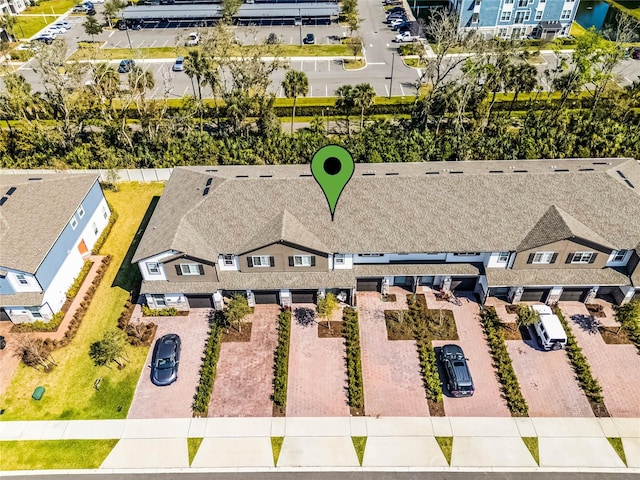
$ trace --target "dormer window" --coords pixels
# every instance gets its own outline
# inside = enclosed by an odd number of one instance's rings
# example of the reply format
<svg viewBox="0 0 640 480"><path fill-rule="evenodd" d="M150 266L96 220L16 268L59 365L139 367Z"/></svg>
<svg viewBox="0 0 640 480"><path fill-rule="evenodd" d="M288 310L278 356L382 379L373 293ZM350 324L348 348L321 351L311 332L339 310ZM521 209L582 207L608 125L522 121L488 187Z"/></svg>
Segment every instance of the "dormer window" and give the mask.
<svg viewBox="0 0 640 480"><path fill-rule="evenodd" d="M225 266L234 266L234 255L226 254L224 255L223 256L223 262Z"/></svg>

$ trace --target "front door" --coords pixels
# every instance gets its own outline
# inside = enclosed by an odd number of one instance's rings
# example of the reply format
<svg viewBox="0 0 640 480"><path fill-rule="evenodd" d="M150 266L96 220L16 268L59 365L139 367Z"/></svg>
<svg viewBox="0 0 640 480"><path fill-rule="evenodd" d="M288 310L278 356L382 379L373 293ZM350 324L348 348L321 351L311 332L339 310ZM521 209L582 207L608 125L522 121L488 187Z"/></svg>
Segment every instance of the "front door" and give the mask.
<svg viewBox="0 0 640 480"><path fill-rule="evenodd" d="M84 240L81 240L81 241L78 246L78 249L80 253L83 257L87 254L88 254L88 249Z"/></svg>

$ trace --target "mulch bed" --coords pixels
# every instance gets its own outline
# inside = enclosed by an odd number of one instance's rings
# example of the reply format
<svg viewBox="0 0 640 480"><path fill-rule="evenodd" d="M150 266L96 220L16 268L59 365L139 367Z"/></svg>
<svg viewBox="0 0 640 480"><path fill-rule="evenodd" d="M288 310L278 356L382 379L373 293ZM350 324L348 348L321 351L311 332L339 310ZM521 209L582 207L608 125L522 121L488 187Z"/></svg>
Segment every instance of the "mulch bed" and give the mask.
<svg viewBox="0 0 640 480"><path fill-rule="evenodd" d="M275 417L285 417L286 415L286 407L281 406L274 403L273 402L272 416Z"/></svg>
<svg viewBox="0 0 640 480"><path fill-rule="evenodd" d="M435 417L444 417L445 415L444 406L444 402L435 402L429 399L427 400L428 404L428 407L430 415L430 416Z"/></svg>
<svg viewBox="0 0 640 480"><path fill-rule="evenodd" d="M501 324L502 330L505 340L525 340L527 341L532 339L528 328L523 326L517 326L517 324L513 322L502 322Z"/></svg>
<svg viewBox="0 0 640 480"><path fill-rule="evenodd" d="M603 339L606 344L634 344L629 338L625 330L621 328L617 335L618 327L607 327L599 326L598 329Z"/></svg>
<svg viewBox="0 0 640 480"><path fill-rule="evenodd" d="M350 415L353 416L365 416L365 413L364 408L365 407L361 408L350 407Z"/></svg>
<svg viewBox="0 0 640 480"><path fill-rule="evenodd" d="M318 338L337 338L342 337L342 321L330 321L327 328L327 321L318 322L317 330L318 334Z"/></svg>
<svg viewBox="0 0 640 480"><path fill-rule="evenodd" d="M388 340L416 340L407 323L399 323L396 316L398 311L394 310L385 310L384 312L387 331L387 336Z"/></svg>
<svg viewBox="0 0 640 480"><path fill-rule="evenodd" d="M518 306L509 304L505 306L506 312L509 314L517 314L517 307Z"/></svg>
<svg viewBox="0 0 640 480"><path fill-rule="evenodd" d="M383 295L381 296L382 302L396 302L397 300L397 296L394 294L390 294L386 295Z"/></svg>
<svg viewBox="0 0 640 480"><path fill-rule="evenodd" d="M604 403L596 403L589 399L587 399L593 412L596 417L610 417L610 415Z"/></svg>
<svg viewBox="0 0 640 480"><path fill-rule="evenodd" d="M241 331L239 331L235 326L223 329L221 342L249 342L251 338L252 322L247 323L243 323Z"/></svg>
<svg viewBox="0 0 640 480"><path fill-rule="evenodd" d="M597 304L586 304L587 309L591 315L597 318L605 318L606 316L603 305Z"/></svg>
<svg viewBox="0 0 640 480"><path fill-rule="evenodd" d="M429 327L429 332L431 340L459 340L454 315L452 311L447 309L437 310L425 309L426 313L430 318ZM399 311L395 310L384 310L387 335L388 340L414 340L415 336L407 322L399 323L397 315Z"/></svg>

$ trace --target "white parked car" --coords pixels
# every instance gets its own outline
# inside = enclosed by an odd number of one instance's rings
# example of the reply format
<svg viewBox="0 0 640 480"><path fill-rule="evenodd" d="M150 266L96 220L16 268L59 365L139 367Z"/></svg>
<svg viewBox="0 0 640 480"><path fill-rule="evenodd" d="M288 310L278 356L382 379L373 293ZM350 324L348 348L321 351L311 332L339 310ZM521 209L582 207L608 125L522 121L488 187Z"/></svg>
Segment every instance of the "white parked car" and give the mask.
<svg viewBox="0 0 640 480"><path fill-rule="evenodd" d="M71 25L69 22L65 21L61 21L54 24L53 27L60 28L62 28L68 31L69 30L71 29Z"/></svg>
<svg viewBox="0 0 640 480"><path fill-rule="evenodd" d="M63 27L59 27L55 25L50 25L50 26L46 28L43 32L44 33L59 34L66 34L67 30Z"/></svg>
<svg viewBox="0 0 640 480"><path fill-rule="evenodd" d="M407 31L394 36L396 37L392 40L395 42L410 42L417 39L418 37L419 36L412 35L411 32Z"/></svg>
<svg viewBox="0 0 640 480"><path fill-rule="evenodd" d="M185 46L197 46L199 42L199 34L195 32L191 32L193 33L190 33L185 43Z"/></svg>

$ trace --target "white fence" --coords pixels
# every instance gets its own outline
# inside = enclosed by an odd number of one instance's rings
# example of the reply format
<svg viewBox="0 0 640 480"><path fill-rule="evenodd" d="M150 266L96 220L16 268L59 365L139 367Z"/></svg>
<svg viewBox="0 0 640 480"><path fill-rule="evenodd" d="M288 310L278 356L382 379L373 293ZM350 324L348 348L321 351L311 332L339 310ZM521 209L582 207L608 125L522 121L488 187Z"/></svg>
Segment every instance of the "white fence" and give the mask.
<svg viewBox="0 0 640 480"><path fill-rule="evenodd" d="M83 170L75 169L62 170L44 169L0 169L0 175L22 174L33 175L44 175L54 173L66 173L70 174L93 173L100 174L100 181L113 181L113 173L116 173L119 181L151 182L158 181L167 181L171 175L173 168L150 168L148 169L122 169L118 170L96 169L87 169Z"/></svg>

